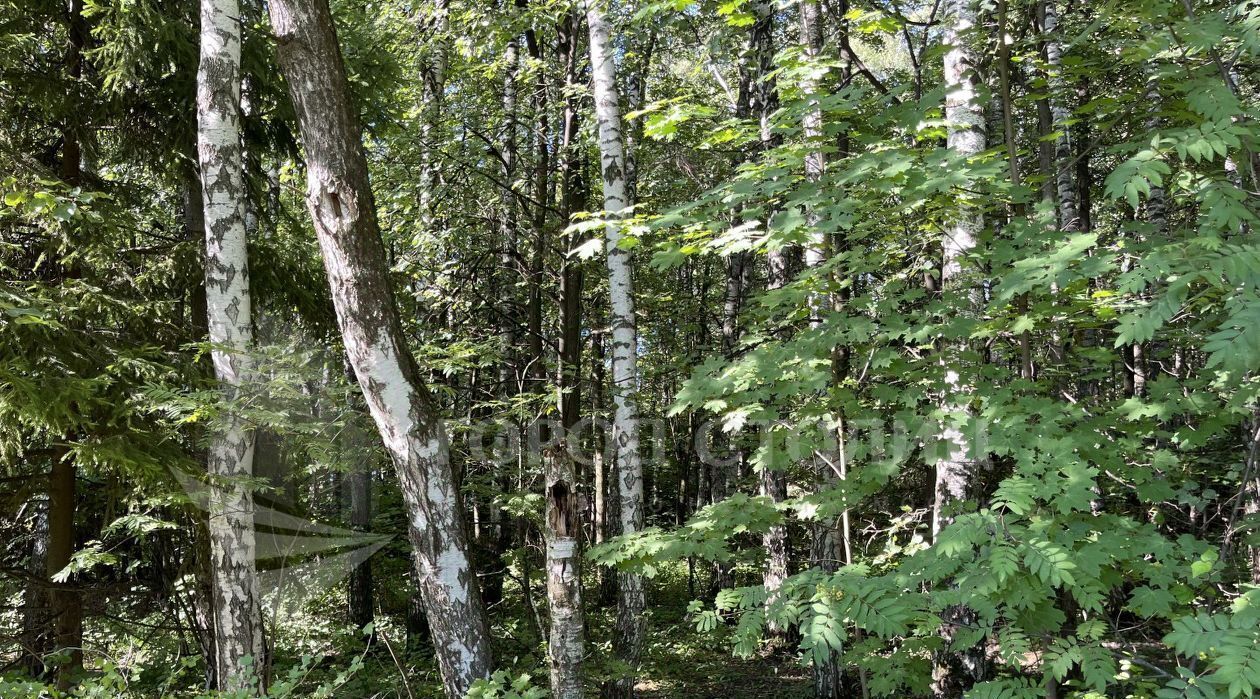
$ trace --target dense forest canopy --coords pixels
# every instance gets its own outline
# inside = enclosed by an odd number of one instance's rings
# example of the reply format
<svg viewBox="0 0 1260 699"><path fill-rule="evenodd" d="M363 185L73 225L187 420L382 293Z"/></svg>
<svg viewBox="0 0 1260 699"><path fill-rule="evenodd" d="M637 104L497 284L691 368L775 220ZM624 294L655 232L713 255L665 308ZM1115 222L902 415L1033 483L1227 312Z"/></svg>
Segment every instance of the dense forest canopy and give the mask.
<svg viewBox="0 0 1260 699"><path fill-rule="evenodd" d="M1238 699L1260 695L1260 5L1256 0L60 0L0 1L0 697L825 697Z"/></svg>

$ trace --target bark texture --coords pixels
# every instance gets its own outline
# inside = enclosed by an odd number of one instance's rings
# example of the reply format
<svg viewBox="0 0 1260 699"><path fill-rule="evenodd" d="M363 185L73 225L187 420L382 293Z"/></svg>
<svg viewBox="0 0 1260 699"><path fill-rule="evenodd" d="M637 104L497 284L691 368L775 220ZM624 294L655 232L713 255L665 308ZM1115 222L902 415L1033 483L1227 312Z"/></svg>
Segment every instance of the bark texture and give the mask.
<svg viewBox="0 0 1260 699"><path fill-rule="evenodd" d="M545 455L546 485L546 578L550 617L549 651L551 694L557 699L576 699L583 696L581 667L584 650L582 601L580 569L580 522L575 484L574 463L563 444Z"/></svg>
<svg viewBox="0 0 1260 699"><path fill-rule="evenodd" d="M49 589L46 582L48 545L49 541L48 500L45 496L31 499L30 506L34 509L32 533L26 568L28 575L22 601L22 632L18 640L22 654L21 667L29 675L35 677L44 672L44 656L51 642L49 633L50 617Z"/></svg>
<svg viewBox="0 0 1260 699"><path fill-rule="evenodd" d="M440 172L435 163L435 143L442 119L449 36L449 0L433 0L429 9L429 15L420 29L431 37L427 48L428 56L421 70L422 90L420 111L422 120L421 127L419 211L421 230L427 234L433 234L436 217L434 195L440 181Z"/></svg>
<svg viewBox="0 0 1260 699"><path fill-rule="evenodd" d="M362 143L361 126L350 101L345 70L327 0L277 0L267 6L278 45L277 54L298 119L307 164L307 203L318 238L344 344L370 412L397 471L408 519L417 572L444 687L449 697L463 697L474 680L488 676L492 665L487 622L476 577L470 565L462 505L449 459L447 436L434 399L423 382L406 342L392 290Z"/></svg>
<svg viewBox="0 0 1260 699"><path fill-rule="evenodd" d="M835 572L841 564L842 543L837 534L836 521L816 521L811 528L810 565L827 572ZM822 55L824 33L819 0L801 0L797 3L799 40L806 61L817 61ZM816 658L811 666L815 693L819 699L839 699L845 690L841 655L832 649L822 658ZM802 88L811 105L802 118L802 132L809 143L821 146L823 137L821 110L813 97L820 86L811 78L805 78ZM804 251L804 263L807 268L817 268L825 262L831 246L826 234L814 233ZM827 462L841 463L838 452L814 459L813 467L817 490L822 490L835 484L836 473ZM804 159L805 175L811 182L820 180L826 168L826 154L820 149L808 151ZM827 307L838 305L839 298L832 294L818 294L810 300L811 309L810 324L815 327L821 324ZM805 214L811 227L818 224L818 215L811 210ZM842 517L844 528L847 532L848 514L846 510ZM837 374L833 361L833 375Z"/></svg>
<svg viewBox="0 0 1260 699"><path fill-rule="evenodd" d="M75 547L76 481L75 466L67 460L65 453L58 453L53 461L49 484L48 521L48 544L46 556L46 574L50 580L70 563ZM49 594L54 640L54 653L65 656L56 664L56 684L59 690L67 690L82 668L83 612L82 594L71 582L53 583Z"/></svg>
<svg viewBox="0 0 1260 699"><path fill-rule="evenodd" d="M775 147L777 139L772 132L770 118L778 103L777 87L772 73L774 48L773 6L766 2L757 2L752 7L756 20L752 30L752 41L756 67L755 85L752 92L757 111L762 151ZM770 527L763 537L763 546L766 551L766 562L763 571L763 584L769 596L767 601L773 601L789 574L787 524L778 524ZM802 251L799 245L785 245L768 253L768 288L772 290L782 288L787 285L800 265ZM760 493L777 504L787 498L787 476L785 471L766 468L760 474ZM785 630L772 623L768 627L773 634L780 634ZM767 213L767 227L771 214Z"/></svg>
<svg viewBox="0 0 1260 699"><path fill-rule="evenodd" d="M946 4L944 74L946 82L946 118L949 130L947 146L959 156L966 158L979 154L986 148L985 113L979 99L975 56L969 45L977 20L977 7L973 0L949 0ZM935 494L933 512L933 539L951 520L950 513L955 504L966 499L973 475L969 439L957 423L967 414L971 385L962 378L962 346L942 348L941 361L944 378L943 412L948 416L940 431L940 440L948 452L935 463ZM981 215L970 205L963 201L945 235L941 273L942 292L974 296L965 258L974 248L983 224ZM938 697L957 697L986 673L983 648L947 649L938 653L933 673L933 694ZM954 606L942 612L942 635L947 643L952 643L955 631L975 622L975 614L963 606Z"/></svg>
<svg viewBox="0 0 1260 699"><path fill-rule="evenodd" d="M972 157L984 151L986 144L984 109L978 101L973 51L967 46L967 37L975 25L976 11L970 0L950 0L945 42L949 48L944 59L944 73L947 84L946 116L949 126L948 147L961 157ZM942 440L951 446L946 457L937 461L933 529L934 537L948 522L947 510L951 504L965 498L970 474L967 437L956 426L945 424L941 434ZM947 229L942 246L941 289L969 294L964 268L965 258L974 248L983 223L979 213L964 203ZM970 388L962 379L959 369L960 352L947 347L942 354L945 389L944 403L950 413L964 412Z"/></svg>
<svg viewBox="0 0 1260 699"><path fill-rule="evenodd" d="M351 571L348 582L348 606L352 623L362 629L374 620L373 576L371 558L359 564ZM362 464L346 476L346 486L349 496L350 524L357 532L366 533L371 532L371 487L372 477L370 465Z"/></svg>
<svg viewBox="0 0 1260 699"><path fill-rule="evenodd" d="M581 523L578 507L576 465L571 455L570 430L578 423L580 410L581 300L583 276L580 260L566 255L560 271L558 366L556 372L556 403L561 418L560 433L553 436L554 447L544 453L546 579L550 624L548 644L551 694L558 699L575 699L583 696L582 659L584 653L580 539ZM561 139L561 214L566 221L575 212L585 207L586 191L579 145L580 112L576 101L582 16L574 9L562 20L557 49L565 65L564 102Z"/></svg>
<svg viewBox="0 0 1260 699"><path fill-rule="evenodd" d="M619 489L621 533L626 534L641 531L644 522L642 469L639 451L638 413L634 395L638 380L635 306L629 251L619 246L622 236L620 221L632 204L627 197L624 146L614 59L605 12L599 0L587 0L587 16L601 167L611 314L615 458ZM619 595L615 645L619 659L634 669L641 654L644 633L643 616L645 603L641 575L623 572L619 577ZM630 676L613 681L605 687L606 695L633 696L634 677Z"/></svg>
<svg viewBox="0 0 1260 699"><path fill-rule="evenodd" d="M1062 46L1060 42L1058 24L1058 12L1056 0L1043 0L1043 26L1046 36L1045 50L1049 73L1048 77L1050 90L1049 105L1053 132L1057 134L1054 142L1055 184L1059 225L1062 230L1081 230L1082 223L1078 208L1077 192L1073 176L1074 155L1070 127L1071 110L1066 105L1067 93L1061 72Z"/></svg>
<svg viewBox="0 0 1260 699"><path fill-rule="evenodd" d="M241 54L240 12L237 0L203 0L200 7L201 39L197 87L198 140L206 248L205 265L207 317L215 372L228 401L237 398L252 369L248 351L253 339L245 217L245 192L240 128ZM253 474L254 436L239 417L229 410L222 429L214 435L207 453L207 472L211 479L208 528L210 540L216 675L222 689L235 689L259 682L264 643L256 563L253 494L239 482Z"/></svg>

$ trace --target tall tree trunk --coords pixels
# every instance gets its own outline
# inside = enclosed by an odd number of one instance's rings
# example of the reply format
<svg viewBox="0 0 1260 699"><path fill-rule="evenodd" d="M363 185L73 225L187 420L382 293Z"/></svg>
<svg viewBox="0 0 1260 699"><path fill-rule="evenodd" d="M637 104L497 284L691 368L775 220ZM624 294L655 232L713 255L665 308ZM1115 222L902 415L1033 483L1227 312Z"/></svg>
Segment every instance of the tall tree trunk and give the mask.
<svg viewBox="0 0 1260 699"><path fill-rule="evenodd" d="M47 516L48 538L46 557L46 571L48 579L67 566L75 548L76 480L75 466L64 451L58 450L53 456L48 488L49 493ZM67 690L82 668L82 594L69 581L53 585L47 593L55 652L67 654L56 666L56 684L59 690ZM61 179L68 184L76 186L82 183L82 156L78 118L74 100L82 74L82 55L88 36L82 0L71 0L68 9L68 43L65 59L66 74L71 84L71 108L62 132ZM76 277L81 273L75 262L69 266L68 275Z"/></svg>
<svg viewBox="0 0 1260 699"><path fill-rule="evenodd" d="M555 436L555 445L544 455L546 568L550 623L549 653L551 693L557 699L575 699L582 696L582 658L584 653L580 542L581 523L577 495L578 480L572 450L578 446L569 443L570 431L578 422L580 401L581 301L583 278L580 260L566 254L560 264L560 331L556 377L556 402L561 418L561 434ZM561 213L566 223L571 215L584 207L586 197L578 139L580 116L576 101L579 42L582 17L574 9L560 22L558 48L565 65L562 135Z"/></svg>
<svg viewBox="0 0 1260 699"><path fill-rule="evenodd" d="M19 642L22 655L22 668L33 677L41 676L45 669L44 658L48 651L51 639L49 634L50 618L49 589L46 576L48 567L47 559L49 540L49 523L48 500L45 495L30 499L30 506L34 508L32 534L26 568L28 575L22 602L22 630Z"/></svg>
<svg viewBox="0 0 1260 699"><path fill-rule="evenodd" d="M245 221L245 193L240 125L241 43L239 6L237 0L203 0L201 7L201 53L197 81L198 146L202 188L206 248L205 263L207 314L214 369L227 401L234 401L252 369L248 351L253 339ZM207 455L207 472L211 480L209 521L217 677L222 689L236 689L260 682L264 643L256 564L253 495L240 480L253 475L254 437L237 414L229 411L219 432L213 436Z"/></svg>
<svg viewBox="0 0 1260 699"><path fill-rule="evenodd" d="M209 690L220 686L217 661L215 617L214 610L213 575L211 571L211 551L208 528L208 517L202 518L198 512L191 544L194 550L192 563L193 573L193 586L189 594L190 624L201 654L205 661L204 687Z"/></svg>
<svg viewBox="0 0 1260 699"><path fill-rule="evenodd" d="M843 537L838 537L834 521L815 521L811 532L810 565L826 572L835 572L842 561L847 564L849 560L842 558L847 545L849 515L846 509L839 518ZM822 56L824 34L819 0L798 0L799 38L804 57L814 62ZM815 696L821 699L839 699L846 693L840 652L831 649L823 658L815 658L812 668ZM812 97L820 86L810 78L801 86L811 105L802 118L802 132L811 145L822 146L824 137L821 111ZM826 461L842 464L842 443L836 451L814 460L815 486L820 489L835 485L837 473ZM813 236L804 252L805 266L816 269L824 263L833 246L825 234L818 233ZM832 293L811 299L810 325L816 328L822 323L824 310L829 306L841 311L839 295ZM810 182L820 181L826 168L826 156L820 148L808 152L804 159L805 175ZM843 380L843 350L837 348L832 357L833 381ZM817 226L818 214L810 210L806 215L811 226ZM847 10L847 1L839 8L842 18ZM840 31L848 31L843 25Z"/></svg>
<svg viewBox="0 0 1260 699"><path fill-rule="evenodd" d="M514 33L509 39L504 51L506 69L503 80L501 101L504 117L501 153L502 177L498 202L500 259L499 282L503 291L498 317L502 356L500 361L497 394L506 402L520 391L519 360L519 331L518 314L521 308L515 290L520 279L519 248L521 207L514 186L519 159L518 96L517 82L521 67L520 36ZM512 547L512 537L515 527L511 526L504 511L495 503L488 501L486 520L489 525L478 543L484 602L487 608L492 608L502 600L505 579L503 555ZM504 493L512 490L511 475L505 469L496 475L496 481ZM505 12L517 12L517 4L505 3ZM495 436L501 444L506 444L508 435ZM516 429L505 424L505 429Z"/></svg>
<svg viewBox="0 0 1260 699"><path fill-rule="evenodd" d="M1145 346L1141 343L1134 343L1123 348L1121 358L1123 363L1125 392L1127 396L1144 396L1146 391L1147 374L1145 356ZM1152 225L1154 234L1161 238L1167 233L1167 203L1166 192L1162 186L1152 185L1150 193L1146 200L1145 218ZM1147 101L1152 104L1160 104L1160 92L1157 79L1151 75L1146 94ZM1150 132L1156 132L1162 125L1158 115L1153 115L1145 124ZM1134 259L1127 255L1121 269L1125 272L1129 271Z"/></svg>
<svg viewBox="0 0 1260 699"><path fill-rule="evenodd" d="M808 61L817 61L821 56L823 45L823 29L820 14L819 0L798 0L799 26L799 37L803 52L803 58ZM811 77L807 77L802 86L806 98L810 100L810 106L802 118L803 135L810 145L821 146L823 134L822 127L822 115L815 94L818 88L817 82ZM826 158L821 149L811 149L804 158L806 177L814 183L821 178L825 168ZM814 262L821 262L822 241L815 240L813 246L805 251L808 264L811 252L815 253ZM812 222L816 222L817 215L811 212Z"/></svg>
<svg viewBox="0 0 1260 699"><path fill-rule="evenodd" d="M1012 64L1009 45L1006 40L1008 6L1006 0L998 0L998 13L1000 96L1004 142L1007 150L1008 168L1011 185L1016 188L1022 187L1022 173L1019 165L1012 88ZM1030 333L1026 331L1019 336L1020 376L1025 379L1032 380L1034 375ZM1012 219L1021 219L1025 214L1025 207L1023 203L1016 203L1011 206ZM1021 309L1026 311L1028 304L1026 297L1021 297L1018 302Z"/></svg>
<svg viewBox="0 0 1260 699"><path fill-rule="evenodd" d="M1054 131L1054 119L1047 90L1043 89L1036 98L1038 138L1038 155L1039 169L1042 175L1040 190L1042 201L1056 207L1057 193L1057 185L1055 175L1055 142L1050 136ZM1048 38L1045 28L1046 14L1045 15L1046 0L1037 0L1035 7L1035 18L1040 37L1038 44L1040 56L1046 62ZM1049 75L1043 71L1039 71L1040 77L1049 85Z"/></svg>
<svg viewBox="0 0 1260 699"><path fill-rule="evenodd" d="M367 533L371 531L372 515L371 517L372 477L371 466L367 461L356 466L346 477L346 487L348 491L351 527L358 532ZM374 620L374 599L372 565L370 557L352 569L348 583L348 603L350 620L356 627L363 628Z"/></svg>
<svg viewBox="0 0 1260 699"><path fill-rule="evenodd" d="M593 429L592 444L592 467L595 471L595 521L597 529L596 539L597 544L618 533L620 518L619 501L619 480L617 476L615 451L609 459L609 450L615 450L616 444L604 428ZM592 357L591 390L592 420L594 425L603 425L607 406L605 392L608 387L606 365L606 334L602 332L592 333ZM617 571L600 565L597 603L602 607L608 607L617 599Z"/></svg>
<svg viewBox="0 0 1260 699"><path fill-rule="evenodd" d="M606 445L603 439L603 429L594 428L592 437L591 446L592 459L594 540L596 544L601 543L610 536L611 525L608 504L612 498L609 493L611 482L608 466L604 458ZM604 338L602 333L592 333L591 337L592 353L590 385L591 389L591 418L592 424L601 419L604 407L603 396L605 389Z"/></svg>
<svg viewBox="0 0 1260 699"><path fill-rule="evenodd" d="M946 118L949 124L948 145L958 156L971 157L983 151L986 143L984 111L977 99L977 77L975 73L973 53L966 43L975 23L975 8L970 0L949 0L949 16L947 20L945 42L949 48L944 58L947 87ZM970 476L967 437L953 426L944 426L941 436L943 441L951 445L948 457L936 463L936 493L933 516L933 536L949 523L948 511L950 504L965 499ZM962 293L965 302L970 306L972 293L963 265L965 256L972 251L983 224L980 214L969 207L962 207L947 230L942 245L941 289ZM965 412L966 397L972 389L960 376L960 348L946 348L942 356L948 410L956 413Z"/></svg>
<svg viewBox="0 0 1260 699"><path fill-rule="evenodd" d="M648 34L641 47L636 53L634 66L628 68L625 76L627 112L631 114L641 109L646 97L647 79L657 42L656 26L652 25L646 29ZM628 201L633 202L638 200L637 190L638 186L637 147L643 137L644 123L642 117L631 120L628 124L625 135L625 143L627 194Z"/></svg>
<svg viewBox="0 0 1260 699"><path fill-rule="evenodd" d="M727 256L723 304L720 333L723 356L730 360L734 357L741 335L740 316L749 292L752 262L748 251L737 251ZM715 504L728 497L731 483L738 481L743 456L731 436L724 432L713 435L715 453L720 454L720 459L707 466L703 475L707 476L706 499L709 504ZM716 560L712 564L709 596L715 596L720 590L734 587L733 566L729 561Z"/></svg>
<svg viewBox="0 0 1260 699"><path fill-rule="evenodd" d="M191 539L193 584L188 594L187 611L190 625L204 663L204 687L209 690L219 687L215 645L214 601L207 514L196 512L191 515L195 520ZM201 180L197 167L188 167L184 180L183 213L185 238L200 245L205 238L205 212ZM203 272L202 282L193 289L190 301L190 327L196 337L209 337L205 276ZM208 463L205 453L199 453L199 457ZM194 430L194 438L200 435Z"/></svg>
<svg viewBox="0 0 1260 699"><path fill-rule="evenodd" d="M424 384L405 339L389 276L356 112L351 104L344 65L326 0L274 0L268 7L277 42L278 61L294 103L306 155L308 207L315 226L344 344L373 418L396 468L409 522L409 534L444 687L449 698L462 697L475 679L486 677L492 666L487 622L478 583L470 565L462 506L451 465L447 436L435 401Z"/></svg>
<svg viewBox="0 0 1260 699"><path fill-rule="evenodd" d="M46 560L46 573L49 580L69 564L75 548L76 482L75 468L66 453L57 453L54 457L49 479L48 528L48 544ZM72 580L53 584L50 595L54 640L54 651L65 656L56 666L56 686L64 692L82 669L82 635L83 631L82 594Z"/></svg>
<svg viewBox="0 0 1260 699"><path fill-rule="evenodd" d="M343 489L348 505L348 518L351 528L360 533L370 533L372 528L372 483L375 464L373 459L359 457L351 471L344 476ZM352 624L361 629L373 622L375 617L374 582L371 557L356 565L350 572L347 593L348 616ZM367 448L370 435L360 428L360 423L355 419L342 433L345 449L352 454L372 454ZM342 356L342 369L347 380L354 381L353 369L347 357ZM357 395L351 395L351 405L356 415L365 411L365 407ZM369 640L375 640L375 631Z"/></svg>
<svg viewBox="0 0 1260 699"><path fill-rule="evenodd" d="M1071 117L1071 111L1067 106L1067 87L1062 75L1062 47L1059 37L1057 0L1042 0L1043 26L1046 38L1045 46L1048 69L1049 105L1052 129L1058 134L1054 142L1055 150L1055 184L1059 225L1062 230L1073 231L1082 229L1073 170L1074 155L1069 121Z"/></svg>
<svg viewBox="0 0 1260 699"><path fill-rule="evenodd" d="M968 158L981 153L986 145L984 109L978 100L978 80L975 57L969 45L977 19L975 0L947 0L944 42L948 48L944 58L944 75L947 91L945 108L948 125L948 146L957 156ZM967 412L971 386L962 376L962 346L942 348L940 356L944 387L943 412L947 422L941 426L940 439L948 451L935 462L935 491L932 532L934 540L950 522L952 508L967 497L974 473L968 437L956 424ZM943 293L956 295L967 313L975 303L971 271L964 268L965 258L973 249L983 224L980 213L965 205L955 215L954 221L947 228L942 247L941 288ZM936 697L956 697L985 673L983 649L970 648L959 650L949 649L939 653L933 675L933 692ZM952 642L956 630L974 622L974 613L962 606L953 606L942 614L942 634L947 642Z"/></svg>
<svg viewBox="0 0 1260 699"><path fill-rule="evenodd" d="M634 396L638 381L635 303L629 251L621 247L622 233L619 222L632 204L626 193L624 142L613 54L602 0L587 0L587 16L602 178L612 335L612 379L613 383L615 456L619 487L621 534L633 534L643 528L643 485L639 446L638 411ZM631 668L630 674L605 684L605 696L633 697L634 673L641 654L644 634L643 615L645 605L642 578L637 573L622 573L619 577L619 595L616 633L614 643L618 658Z"/></svg>
<svg viewBox="0 0 1260 699"><path fill-rule="evenodd" d="M447 61L447 43L449 35L449 0L432 0L428 26L421 28L430 34L427 63L422 68L420 143L420 178L419 209L420 227L423 232L431 235L435 233L436 207L434 201L434 194L440 179L440 171L435 162L436 141L441 131Z"/></svg>
<svg viewBox="0 0 1260 699"><path fill-rule="evenodd" d="M753 29L757 68L756 84L753 92L760 125L760 139L763 152L775 147L777 140L771 129L770 118L778 103L777 87L773 75L773 6L767 2L757 2L752 6L756 21ZM763 573L763 584L771 601L789 575L787 524L778 524L770 527L763 537L763 545L766 550L766 561ZM772 290L781 289L789 283L800 262L801 250L799 246L789 245L770 251L768 255L768 288ZM760 493L777 504L787 498L787 471L764 467L760 475ZM780 633L784 630L771 623L769 627L772 633ZM767 212L767 229L770 216Z"/></svg>
<svg viewBox="0 0 1260 699"><path fill-rule="evenodd" d="M65 61L67 76L71 82L70 109L62 132L63 142L62 146L61 177L68 184L76 186L82 183L82 151L80 129L80 120L74 100L79 88L78 83L82 77L83 51L89 35L89 29L83 13L84 7L83 0L70 0L68 10L68 36L69 40Z"/></svg>
<svg viewBox="0 0 1260 699"><path fill-rule="evenodd" d="M548 108L548 83L546 71L538 69L531 102L535 119L534 137L533 209L531 219L534 246L528 264L523 267L527 281L526 342L528 354L526 360L527 391L542 391L546 378L543 351L542 310L542 287L545 270L545 254L548 246L546 223L551 190L550 123ZM537 33L532 28L525 31L527 49L536 66L546 61Z"/></svg>

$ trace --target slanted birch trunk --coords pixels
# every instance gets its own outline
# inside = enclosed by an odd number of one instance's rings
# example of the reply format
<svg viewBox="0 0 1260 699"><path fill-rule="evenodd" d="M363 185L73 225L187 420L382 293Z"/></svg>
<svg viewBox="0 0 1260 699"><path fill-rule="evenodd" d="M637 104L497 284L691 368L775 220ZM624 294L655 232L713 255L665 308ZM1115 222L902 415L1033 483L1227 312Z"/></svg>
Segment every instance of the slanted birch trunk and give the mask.
<svg viewBox="0 0 1260 699"><path fill-rule="evenodd" d="M614 59L602 0L587 0L587 16L603 190L607 260L611 312L615 458L619 489L621 534L639 532L643 526L643 488L639 446L638 416L634 393L638 381L635 306L629 251L619 247L622 236L620 221L631 205L626 192L625 157ZM617 626L614 641L618 658L632 668L637 665L641 653L644 633L643 618L645 603L641 575L623 572L619 577ZM633 697L634 678L632 674L605 685L605 696Z"/></svg>
<svg viewBox="0 0 1260 699"><path fill-rule="evenodd" d="M462 504L451 468L447 436L435 401L424 384L406 341L388 273L357 115L350 101L346 74L327 0L274 0L268 7L277 43L277 57L295 108L307 162L307 202L322 253L343 343L372 415L399 477L419 579L446 696L463 697L475 679L486 677L492 666L487 622L477 579L470 565Z"/></svg>
<svg viewBox="0 0 1260 699"><path fill-rule="evenodd" d="M948 146L958 157L969 158L981 153L986 148L985 115L979 96L975 56L968 43L978 18L975 0L948 0L946 4L944 74L947 89L945 111L948 128ZM935 492L932 527L933 539L951 522L951 509L967 497L974 474L968 435L957 425L966 417L972 386L962 377L962 346L946 346L941 349L941 364L944 375L943 412L946 417L939 436L948 452L935 462ZM974 248L983 225L980 213L970 204L962 201L952 223L946 229L942 247L941 288L944 294L957 294L965 313L976 303L965 258ZM933 694L938 697L957 697L985 673L983 648L939 652L933 674ZM974 613L962 606L955 606L942 612L942 636L951 642L956 630L974 622Z"/></svg>
<svg viewBox="0 0 1260 699"><path fill-rule="evenodd" d="M240 68L241 34L238 0L202 0L200 12L201 31L200 60L197 78L198 146L206 247L205 262L207 316L214 369L228 401L238 397L253 367L247 352L253 340L245 216L246 201L240 126L241 73ZM211 481L208 522L217 680L222 689L235 689L265 681L261 674L264 641L256 562L253 494L240 480L253 474L254 437L239 417L229 410L222 428L213 437L207 453L207 471Z"/></svg>

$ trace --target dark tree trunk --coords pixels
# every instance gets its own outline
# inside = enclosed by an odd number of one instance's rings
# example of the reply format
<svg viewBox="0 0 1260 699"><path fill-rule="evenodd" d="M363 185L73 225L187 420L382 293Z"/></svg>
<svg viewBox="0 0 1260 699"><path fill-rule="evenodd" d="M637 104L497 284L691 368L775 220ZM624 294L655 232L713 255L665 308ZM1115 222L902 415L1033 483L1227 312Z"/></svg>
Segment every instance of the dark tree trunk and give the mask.
<svg viewBox="0 0 1260 699"><path fill-rule="evenodd" d="M19 641L23 655L21 665L25 672L34 677L40 677L45 672L44 657L49 651L53 639L49 633L50 621L50 599L46 575L48 567L47 559L49 540L49 524L48 501L47 497L40 497L31 501L34 522L26 568L29 577L24 590L22 612L22 631Z"/></svg>
<svg viewBox="0 0 1260 699"><path fill-rule="evenodd" d="M89 29L83 13L84 7L83 0L70 0L67 17L69 42L65 59L66 71L72 85L69 97L72 102L62 133L63 141L61 167L61 177L68 184L77 186L82 183L82 152L79 116L73 104L78 88L77 84L82 77L82 53L87 44Z"/></svg>
<svg viewBox="0 0 1260 699"><path fill-rule="evenodd" d="M46 575L50 579L69 564L75 548L76 482L75 469L64 454L56 454L53 461L49 484L48 519L48 542L46 562ZM56 684L60 690L67 690L82 668L82 638L83 630L82 591L76 588L76 582L73 578L63 583L53 583L49 594L54 633L54 651L66 657L56 665Z"/></svg>
<svg viewBox="0 0 1260 699"><path fill-rule="evenodd" d="M584 650L581 578L580 514L578 508L576 463L571 452L578 445L569 443L569 431L578 423L580 402L581 314L582 273L581 260L565 254L561 269L559 358L556 381L562 434L556 436L556 446L543 455L546 511L545 529L547 589L550 617L550 636L548 646L552 695L558 699L578 699L583 695L581 667ZM565 221L585 204L585 182L578 136L581 116L576 103L580 16L573 10L561 21L558 46L565 67L562 148L561 212Z"/></svg>
<svg viewBox="0 0 1260 699"><path fill-rule="evenodd" d="M358 466L347 475L345 482L349 497L349 523L354 530L361 533L370 533L372 528L371 502L372 492L372 475L370 466L365 463ZM370 558L352 569L348 583L348 603L350 620L355 626L362 628L372 622L374 617L374 599L372 563Z"/></svg>

